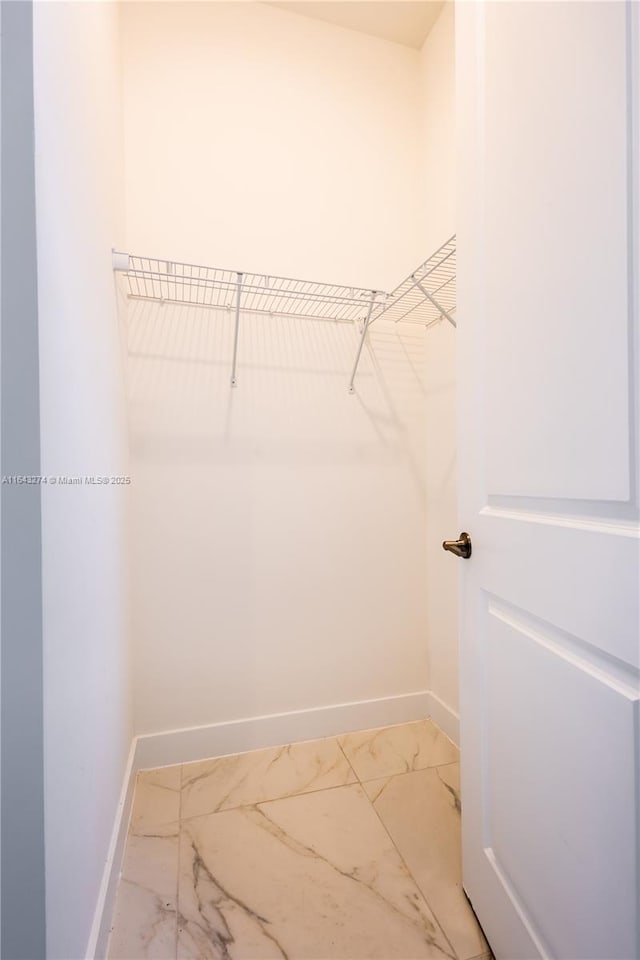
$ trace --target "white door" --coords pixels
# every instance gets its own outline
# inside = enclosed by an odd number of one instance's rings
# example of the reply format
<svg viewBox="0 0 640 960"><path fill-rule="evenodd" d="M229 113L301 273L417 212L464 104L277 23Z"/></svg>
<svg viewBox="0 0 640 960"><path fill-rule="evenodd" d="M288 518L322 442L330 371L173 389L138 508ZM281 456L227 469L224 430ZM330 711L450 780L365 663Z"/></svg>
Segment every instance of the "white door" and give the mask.
<svg viewBox="0 0 640 960"><path fill-rule="evenodd" d="M498 958L550 957L570 960L639 957L639 666L638 307L639 245L638 220L639 129L638 10L636 3L457 3L458 120L459 124L458 299L460 454L460 525L472 536L472 558L458 559L461 593L461 717L464 886Z"/></svg>

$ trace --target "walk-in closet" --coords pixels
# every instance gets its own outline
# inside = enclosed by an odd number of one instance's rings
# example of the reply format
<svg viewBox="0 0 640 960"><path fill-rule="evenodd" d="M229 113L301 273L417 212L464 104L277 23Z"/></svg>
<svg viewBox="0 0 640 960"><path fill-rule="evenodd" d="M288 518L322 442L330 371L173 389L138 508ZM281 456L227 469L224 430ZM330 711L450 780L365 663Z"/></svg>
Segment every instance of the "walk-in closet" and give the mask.
<svg viewBox="0 0 640 960"><path fill-rule="evenodd" d="M29 163L3 165L3 183L31 184L33 195L12 246L3 232L3 296L9 297L30 247L37 287L38 459L29 471L9 469L4 435L4 473L40 473L37 486L42 632L23 647L43 679L29 741L44 777L31 776L13 751L2 768L14 790L3 803L3 838L43 867L31 923L18 925L29 872L3 876L3 956L67 960L373 960L637 957L639 544L638 535L638 7L634 2L508 3L419 0L34 2L2 5L3 104L10 68L23 70L23 105L3 120L3 142L23 143ZM22 601L4 572L3 623ZM12 660L3 656L2 690L11 692ZM26 695L2 716L14 729ZM15 483L3 487L3 508L21 495ZM12 343L3 333L3 378ZM26 825L40 810L41 834Z"/></svg>

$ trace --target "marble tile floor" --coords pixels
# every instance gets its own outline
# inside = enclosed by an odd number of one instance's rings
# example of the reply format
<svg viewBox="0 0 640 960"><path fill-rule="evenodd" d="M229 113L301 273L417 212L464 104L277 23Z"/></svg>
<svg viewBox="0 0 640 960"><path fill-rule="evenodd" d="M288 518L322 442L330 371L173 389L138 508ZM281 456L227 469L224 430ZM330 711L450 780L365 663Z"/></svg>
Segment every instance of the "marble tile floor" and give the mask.
<svg viewBox="0 0 640 960"><path fill-rule="evenodd" d="M417 960L421 958L489 960L491 953L461 888L459 762L457 749L431 721L422 721L139 773L109 945L109 960L273 960Z"/></svg>

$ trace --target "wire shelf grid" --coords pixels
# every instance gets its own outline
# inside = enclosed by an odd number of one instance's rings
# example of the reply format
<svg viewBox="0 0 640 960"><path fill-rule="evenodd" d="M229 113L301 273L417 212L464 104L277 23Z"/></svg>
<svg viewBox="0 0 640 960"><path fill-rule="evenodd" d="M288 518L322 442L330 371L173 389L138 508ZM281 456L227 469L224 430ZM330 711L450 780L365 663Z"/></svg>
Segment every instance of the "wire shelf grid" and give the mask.
<svg viewBox="0 0 640 960"><path fill-rule="evenodd" d="M389 294L385 302L374 306L371 322L384 317L395 322L408 322L429 326L446 317L455 327L456 293L456 239L455 234Z"/></svg>
<svg viewBox="0 0 640 960"><path fill-rule="evenodd" d="M235 312L231 385L237 386L236 378L240 316L245 313L359 323L360 338L348 390L354 393L354 382L369 327L380 318L428 327L444 319L456 327L456 239L455 234L389 294L380 291L231 270L158 259L114 253L114 268L124 272L129 298L223 309Z"/></svg>
<svg viewBox="0 0 640 960"><path fill-rule="evenodd" d="M353 322L364 318L372 302L383 302L384 294L366 289L252 273L235 272L230 270L136 256L129 256L129 268L125 272L129 296L136 299L147 299L221 309L236 309L238 303L241 312Z"/></svg>

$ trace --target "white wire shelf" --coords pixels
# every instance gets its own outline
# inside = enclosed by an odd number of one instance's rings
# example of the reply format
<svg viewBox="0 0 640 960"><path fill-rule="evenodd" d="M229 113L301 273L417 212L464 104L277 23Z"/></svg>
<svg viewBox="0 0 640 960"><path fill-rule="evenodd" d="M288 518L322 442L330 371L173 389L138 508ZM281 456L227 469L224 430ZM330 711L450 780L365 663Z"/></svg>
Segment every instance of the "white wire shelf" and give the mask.
<svg viewBox="0 0 640 960"><path fill-rule="evenodd" d="M129 264L126 273L128 297L134 298L209 307L216 309L236 309L239 296L240 312L354 322L365 318L370 303L383 295L371 290L260 274L239 272L211 267L129 255Z"/></svg>
<svg viewBox="0 0 640 960"><path fill-rule="evenodd" d="M368 329L372 323L383 317L396 323L401 322L417 324L428 327L446 318L455 328L456 290L456 239L454 235L379 303L374 303L362 327L361 336L349 385L349 393L355 393L354 384Z"/></svg>
<svg viewBox="0 0 640 960"><path fill-rule="evenodd" d="M456 293L456 239L455 234L389 294L385 302L373 308L371 323L383 316L387 319L396 322L418 323L425 326L429 326L445 318L455 327Z"/></svg>
<svg viewBox="0 0 640 960"><path fill-rule="evenodd" d="M128 298L235 311L235 323L231 383L237 385L238 332L242 314L257 314L356 323L360 325L360 339L348 390L354 393L354 381L370 324L383 317L392 321L418 324L428 327L446 318L455 328L456 290L456 239L454 235L389 294L376 290L244 272L113 252L113 268L124 273Z"/></svg>

